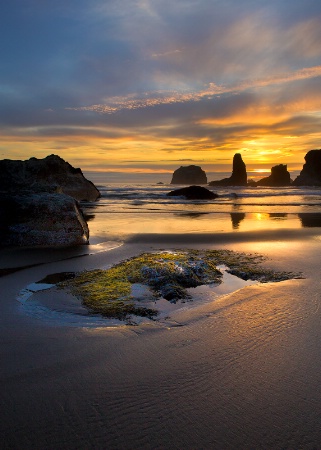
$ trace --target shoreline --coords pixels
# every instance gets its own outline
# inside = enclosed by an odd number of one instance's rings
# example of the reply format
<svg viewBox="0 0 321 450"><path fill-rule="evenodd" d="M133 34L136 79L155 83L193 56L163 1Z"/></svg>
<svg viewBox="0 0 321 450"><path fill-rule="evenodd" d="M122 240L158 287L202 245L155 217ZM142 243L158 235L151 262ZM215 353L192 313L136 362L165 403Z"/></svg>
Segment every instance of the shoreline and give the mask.
<svg viewBox="0 0 321 450"><path fill-rule="evenodd" d="M198 448L317 448L321 439L319 424L321 397L321 365L319 351L321 325L319 271L320 263L320 228L265 233L212 235L134 235L116 248L70 259L55 259L58 254L45 256L45 251L26 255L24 261L42 259L41 265L25 269L0 278L2 296L0 321L1 357L5 362L1 377L3 384L0 428L4 448L86 449L90 447L124 449L155 448L193 449ZM305 278L261 285L251 285L221 297L192 310L179 312L180 327L173 323L165 327L148 326L92 327L49 326L38 319L22 314L14 297L24 286L51 273L106 267L140 253L165 248L223 248L241 252L262 254L267 257L266 266L276 270L302 272Z"/></svg>
<svg viewBox="0 0 321 450"><path fill-rule="evenodd" d="M299 228L295 229L289 228L290 229L245 231L241 232L199 233L169 233L165 234L155 233L143 233L128 235L118 241L112 240L106 240L106 236L95 236L93 239L94 243L87 245L71 247L44 248L38 247L32 248L28 247L4 247L0 248L0 277L6 275L5 270L12 271L7 274L44 264L58 262L85 256L92 256L99 253L107 253L122 246L143 245L157 245L161 244L169 246L176 245L193 246L206 245L227 245L233 243L240 244L248 242L274 241L290 241L294 239L298 239L321 238L321 229L317 228Z"/></svg>

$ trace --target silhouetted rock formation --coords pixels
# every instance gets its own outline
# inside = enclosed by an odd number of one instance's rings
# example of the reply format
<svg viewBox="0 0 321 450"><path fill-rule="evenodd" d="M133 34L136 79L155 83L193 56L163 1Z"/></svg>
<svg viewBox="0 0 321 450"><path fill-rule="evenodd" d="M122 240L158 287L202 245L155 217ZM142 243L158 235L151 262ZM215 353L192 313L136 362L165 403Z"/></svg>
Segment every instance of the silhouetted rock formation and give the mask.
<svg viewBox="0 0 321 450"><path fill-rule="evenodd" d="M75 168L56 155L50 155L43 159L31 158L25 161L4 159L0 161L0 178L1 182L0 189L18 191L22 189L58 191L71 196L77 200L94 201L100 197L100 193L93 183L84 177L80 168Z"/></svg>
<svg viewBox="0 0 321 450"><path fill-rule="evenodd" d="M77 202L71 197L64 194L42 192L34 193L25 191L24 193L18 194L9 194L2 193L0 200L0 219L1 245L28 246L55 246L70 246L88 243L89 236L89 232L87 224Z"/></svg>
<svg viewBox="0 0 321 450"><path fill-rule="evenodd" d="M89 235L88 226L79 205L77 200L94 201L101 195L95 186L83 176L81 169L76 169L55 154L42 159L31 158L27 161L13 160L0 160L0 228L1 236L0 245L37 246L68 246L88 243Z"/></svg>
<svg viewBox="0 0 321 450"><path fill-rule="evenodd" d="M220 180L211 181L209 184L211 186L247 186L247 177L246 166L242 159L242 155L238 153L233 156L233 166L232 173L231 177Z"/></svg>
<svg viewBox="0 0 321 450"><path fill-rule="evenodd" d="M321 186L321 150L319 149L317 150L312 150L307 153L305 157L306 162L303 166L303 168L299 176L293 181L293 185L300 186Z"/></svg>
<svg viewBox="0 0 321 450"><path fill-rule="evenodd" d="M167 194L169 196L183 196L187 199L192 199L190 200L199 199L214 199L218 197L219 196L215 193L203 187L199 186L192 186L180 189L179 189L172 191Z"/></svg>
<svg viewBox="0 0 321 450"><path fill-rule="evenodd" d="M207 184L207 177L205 171L199 166L193 165L188 166L182 166L174 171L172 178L171 184Z"/></svg>
<svg viewBox="0 0 321 450"><path fill-rule="evenodd" d="M290 185L292 181L290 177L290 173L287 170L287 165L280 164L271 168L271 175L262 179L257 182L257 186L270 186L275 187L282 186L286 186Z"/></svg>

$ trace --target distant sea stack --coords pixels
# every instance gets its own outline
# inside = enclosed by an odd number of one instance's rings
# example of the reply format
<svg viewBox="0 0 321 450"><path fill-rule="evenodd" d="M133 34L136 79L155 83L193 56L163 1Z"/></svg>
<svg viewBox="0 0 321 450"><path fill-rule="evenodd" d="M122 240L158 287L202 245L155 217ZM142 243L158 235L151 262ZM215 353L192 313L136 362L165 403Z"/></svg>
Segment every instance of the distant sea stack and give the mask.
<svg viewBox="0 0 321 450"><path fill-rule="evenodd" d="M280 164L271 168L271 175L260 180L255 184L258 186L269 186L274 187L283 186L287 186L291 185L292 179L291 181L290 174L287 170L287 165Z"/></svg>
<svg viewBox="0 0 321 450"><path fill-rule="evenodd" d="M306 161L300 174L293 182L293 185L300 186L321 186L321 149L315 149L317 150L312 150L307 153L305 157L305 161Z"/></svg>
<svg viewBox="0 0 321 450"><path fill-rule="evenodd" d="M172 178L171 184L181 184L194 185L207 184L207 177L205 171L199 166L193 165L188 166L182 166L174 171Z"/></svg>
<svg viewBox="0 0 321 450"><path fill-rule="evenodd" d="M242 159L241 153L236 153L233 158L233 166L232 173L231 177L220 180L211 181L209 184L211 186L247 186L247 177L246 166Z"/></svg>

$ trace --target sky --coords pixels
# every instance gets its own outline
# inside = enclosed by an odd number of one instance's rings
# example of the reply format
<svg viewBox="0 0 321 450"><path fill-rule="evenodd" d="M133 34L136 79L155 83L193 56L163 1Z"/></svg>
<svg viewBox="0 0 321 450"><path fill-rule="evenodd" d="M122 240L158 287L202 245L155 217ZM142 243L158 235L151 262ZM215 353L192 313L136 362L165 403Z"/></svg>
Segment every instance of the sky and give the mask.
<svg viewBox="0 0 321 450"><path fill-rule="evenodd" d="M91 171L153 173L170 172L182 165L196 164L209 171L229 170L234 153L241 153L248 168L262 172L277 164L287 164L290 171L302 168L307 151L321 147L321 2L317 0L174 0L11 0L2 3L0 21L0 158L25 159L57 154L75 166Z"/></svg>

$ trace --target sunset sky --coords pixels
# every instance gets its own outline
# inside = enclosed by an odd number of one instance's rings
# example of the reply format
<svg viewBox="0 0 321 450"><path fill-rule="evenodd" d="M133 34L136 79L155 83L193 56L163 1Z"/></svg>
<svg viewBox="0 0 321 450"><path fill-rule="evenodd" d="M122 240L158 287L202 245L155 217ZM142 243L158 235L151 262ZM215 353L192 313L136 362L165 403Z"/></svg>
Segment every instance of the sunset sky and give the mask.
<svg viewBox="0 0 321 450"><path fill-rule="evenodd" d="M290 170L301 169L307 150L321 148L321 2L317 0L223 0L9 0L2 2L0 20L0 94L1 158L22 159L56 154L83 170L158 172L170 171L182 165L197 164L210 171L228 170L235 152L239 152L249 168L262 170L281 163L287 164Z"/></svg>

